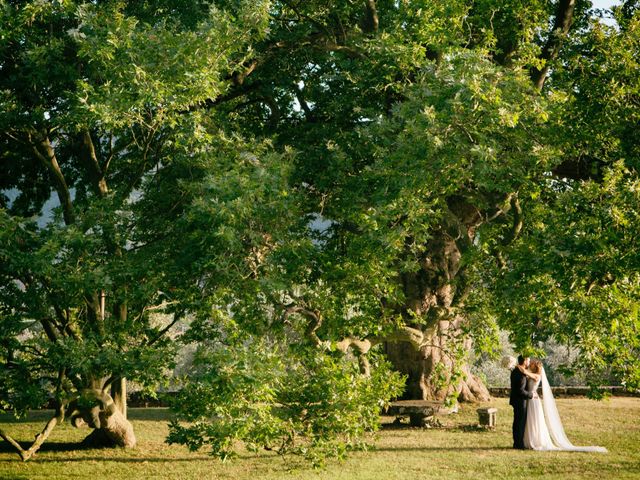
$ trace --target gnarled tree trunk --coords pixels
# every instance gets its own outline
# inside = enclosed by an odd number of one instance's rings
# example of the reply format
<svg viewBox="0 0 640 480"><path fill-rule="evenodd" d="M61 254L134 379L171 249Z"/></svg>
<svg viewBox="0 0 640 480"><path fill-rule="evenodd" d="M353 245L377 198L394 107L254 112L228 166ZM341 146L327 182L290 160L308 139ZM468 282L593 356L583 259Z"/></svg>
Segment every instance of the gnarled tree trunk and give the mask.
<svg viewBox="0 0 640 480"><path fill-rule="evenodd" d="M472 374L467 364L455 365L453 357L450 353L453 347L453 338L458 337L455 341L462 341L467 352L472 345L469 339L459 339L464 319L459 312L466 295L461 268L462 252L471 245L475 230L483 219L479 212L463 202L454 200L450 202L450 214L441 230L435 233L428 245L417 272L403 273L400 277L405 296L405 304L399 308L410 326L422 329L427 341L418 349L408 342L386 342L385 347L388 358L397 370L408 376L404 399L443 400L454 389L460 401L487 401L490 397L488 390L477 377ZM463 373L462 379L454 384L444 387L439 379L449 380L455 367ZM427 326L410 325L413 313L430 319Z"/></svg>
<svg viewBox="0 0 640 480"><path fill-rule="evenodd" d="M95 430L82 441L84 446L99 447L113 447L117 446L130 448L136 446L136 439L132 424L126 419L126 399L124 403L124 413L118 406L111 395L100 389L84 390L81 397L74 405L75 409L71 416L71 422L76 427L87 426Z"/></svg>
<svg viewBox="0 0 640 480"><path fill-rule="evenodd" d="M432 346L426 346L416 350L411 344L404 342L385 343L385 350L390 361L398 371L407 375L407 386L402 399L414 399L443 401L454 389L459 401L476 402L487 401L490 397L488 389L478 378L471 373L468 364L458 365L464 376L457 384L443 388L435 378L439 375L450 375L454 367L452 359L444 353L443 348L447 348L448 335L444 334L432 337Z"/></svg>

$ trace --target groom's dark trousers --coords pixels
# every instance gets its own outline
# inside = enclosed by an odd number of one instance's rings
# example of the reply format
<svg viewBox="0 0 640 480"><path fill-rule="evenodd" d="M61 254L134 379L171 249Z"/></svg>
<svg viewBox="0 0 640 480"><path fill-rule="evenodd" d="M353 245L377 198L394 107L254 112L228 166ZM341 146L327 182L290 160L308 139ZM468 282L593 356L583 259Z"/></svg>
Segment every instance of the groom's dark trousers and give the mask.
<svg viewBox="0 0 640 480"><path fill-rule="evenodd" d="M524 449L524 434L525 430L527 413L526 408L526 400L532 398L533 394L526 389L527 380L525 375L523 375L517 367L511 373L510 404L514 410L514 418L512 430L513 436L513 448L520 449Z"/></svg>

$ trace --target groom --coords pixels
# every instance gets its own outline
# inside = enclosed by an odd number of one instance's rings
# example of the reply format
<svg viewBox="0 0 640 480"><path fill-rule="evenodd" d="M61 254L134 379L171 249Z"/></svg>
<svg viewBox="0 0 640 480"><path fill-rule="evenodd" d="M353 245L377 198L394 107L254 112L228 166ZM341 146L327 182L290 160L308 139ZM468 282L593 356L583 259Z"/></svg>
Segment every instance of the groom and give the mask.
<svg viewBox="0 0 640 480"><path fill-rule="evenodd" d="M512 430L513 434L513 448L518 449L525 449L524 442L524 435L527 415L526 406L526 400L533 398L533 392L527 391L527 378L518 368L514 368L511 373L510 380L511 380L510 393L510 404L514 410L514 418ZM518 364L528 368L530 359L521 355L518 358Z"/></svg>

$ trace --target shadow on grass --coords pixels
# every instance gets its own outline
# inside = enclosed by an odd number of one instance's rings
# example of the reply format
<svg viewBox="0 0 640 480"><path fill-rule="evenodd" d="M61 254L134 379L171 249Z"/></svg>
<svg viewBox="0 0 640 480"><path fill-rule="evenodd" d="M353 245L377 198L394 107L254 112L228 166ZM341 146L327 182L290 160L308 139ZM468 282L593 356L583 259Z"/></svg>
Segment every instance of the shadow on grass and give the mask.
<svg viewBox="0 0 640 480"><path fill-rule="evenodd" d="M412 425L406 422L391 422L389 423L381 423L380 429L386 431L403 430L429 432L430 431L463 431L486 432L495 432L495 430L488 429L474 424L464 425L452 425L440 423L422 427Z"/></svg>
<svg viewBox="0 0 640 480"><path fill-rule="evenodd" d="M100 448L83 446L80 442L45 442L38 450L38 452L67 452L76 451L99 450L114 450L114 447L106 447ZM6 442L3 441L0 445L0 453L16 453L16 450ZM31 446L32 442L30 441L18 441L22 448L27 449Z"/></svg>
<svg viewBox="0 0 640 480"><path fill-rule="evenodd" d="M129 420L148 421L168 421L172 419L174 415L167 407L135 407L127 410ZM16 418L9 414L0 415L0 424L17 424L47 422L53 415L53 410L31 410L26 417Z"/></svg>
<svg viewBox="0 0 640 480"><path fill-rule="evenodd" d="M518 451L506 446L504 447L440 447L422 446L420 447L383 447L372 449L373 452L400 452L405 451L407 452L420 451L437 452L435 451L462 452L466 451L479 452L493 452L498 451L502 452L507 451Z"/></svg>
<svg viewBox="0 0 640 480"><path fill-rule="evenodd" d="M148 463L163 463L186 462L207 462L222 463L218 458L200 453L194 453L181 457L124 457L116 456L112 457L92 456L86 456L70 458L35 458L29 462L42 463L79 462L95 461L102 462L129 463L139 464ZM276 458L276 455L266 454L254 454L250 455L239 455L233 459L236 461L255 459Z"/></svg>
<svg viewBox="0 0 640 480"><path fill-rule="evenodd" d="M210 456L202 452L194 452L183 457L175 457L171 456L163 457L132 457L126 456L125 450L118 447L107 447L85 446L78 442L45 442L38 450L29 463L49 463L72 462L81 462L92 461L126 463L182 462L195 461L219 461L216 457ZM241 454L234 458L239 460L248 459L272 458L278 456L272 453L258 453L254 454ZM76 452L81 454L76 457L70 458L63 456L55 458L38 458L38 454L45 453L68 453L71 452ZM16 461L18 459L16 450L6 442L0 441L0 454L7 453L16 455ZM109 451L116 453L111 456L82 455L82 451L90 455L90 452ZM23 441L17 441L25 449L31 446L31 442ZM124 455L117 455L121 451ZM126 452L135 452L135 450L128 451Z"/></svg>
<svg viewBox="0 0 640 480"><path fill-rule="evenodd" d="M163 421L168 422L175 416L169 409L164 407L144 408L129 408L127 412L129 420L140 421Z"/></svg>
<svg viewBox="0 0 640 480"><path fill-rule="evenodd" d="M105 463L109 462L120 463L132 463L136 464L153 463L165 463L188 462L214 462L218 459L211 457L194 456L180 457L149 457L129 458L115 457L107 458L98 456L66 458L50 458L42 459L37 457L29 462L40 463L89 462L93 461Z"/></svg>
<svg viewBox="0 0 640 480"><path fill-rule="evenodd" d="M380 428L382 430L407 430L424 431L428 431L434 429L440 429L443 427L424 427L414 426L408 423L404 422L391 422L387 423L381 423Z"/></svg>

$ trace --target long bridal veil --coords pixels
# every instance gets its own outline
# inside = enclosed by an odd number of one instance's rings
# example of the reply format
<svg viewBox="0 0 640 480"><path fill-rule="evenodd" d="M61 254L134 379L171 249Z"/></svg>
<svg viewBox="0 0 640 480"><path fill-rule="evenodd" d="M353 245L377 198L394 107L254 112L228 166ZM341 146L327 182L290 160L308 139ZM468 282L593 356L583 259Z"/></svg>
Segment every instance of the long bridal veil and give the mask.
<svg viewBox="0 0 640 480"><path fill-rule="evenodd" d="M607 452L606 448L598 446L574 446L569 440L566 435L557 409L555 400L544 370L542 368L541 377L541 382L543 397L543 408L549 432L554 444L562 450L589 452Z"/></svg>

